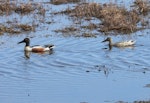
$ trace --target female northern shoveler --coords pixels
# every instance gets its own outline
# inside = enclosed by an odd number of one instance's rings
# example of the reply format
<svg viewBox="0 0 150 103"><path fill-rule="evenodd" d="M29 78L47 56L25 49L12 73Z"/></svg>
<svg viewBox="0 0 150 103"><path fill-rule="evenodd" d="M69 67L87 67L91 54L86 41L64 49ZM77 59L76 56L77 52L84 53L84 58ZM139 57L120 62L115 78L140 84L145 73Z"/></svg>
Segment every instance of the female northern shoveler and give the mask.
<svg viewBox="0 0 150 103"><path fill-rule="evenodd" d="M25 38L25 39L19 42L18 43L18 44L22 43L26 43L24 50L26 51L33 52L44 52L52 50L54 47L54 45L52 44L47 45L43 46L38 46L40 45L32 46L31 48L30 43L30 39L29 38Z"/></svg>
<svg viewBox="0 0 150 103"><path fill-rule="evenodd" d="M109 47L115 46L116 47L122 47L133 46L135 43L136 42L132 40L119 42L113 43L111 38L109 37L108 37L103 41L101 42L104 42L108 41L109 43Z"/></svg>

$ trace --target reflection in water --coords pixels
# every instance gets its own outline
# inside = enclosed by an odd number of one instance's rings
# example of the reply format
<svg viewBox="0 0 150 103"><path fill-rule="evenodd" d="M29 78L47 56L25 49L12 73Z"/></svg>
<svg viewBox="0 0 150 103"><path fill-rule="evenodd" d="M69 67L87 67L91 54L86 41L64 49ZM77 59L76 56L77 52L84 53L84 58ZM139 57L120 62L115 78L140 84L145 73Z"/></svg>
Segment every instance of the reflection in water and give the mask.
<svg viewBox="0 0 150 103"><path fill-rule="evenodd" d="M25 51L24 54L26 58L30 58L31 53L33 53L35 52ZM49 54L49 55L53 54L53 50L49 50L51 51L37 53L35 54Z"/></svg>
<svg viewBox="0 0 150 103"><path fill-rule="evenodd" d="M30 56L31 52L27 51L25 51L24 54L26 58L30 58Z"/></svg>
<svg viewBox="0 0 150 103"><path fill-rule="evenodd" d="M134 49L135 46L127 46L125 47L118 47L116 48L123 49L128 49L126 48L130 49ZM112 50L113 46L109 45L108 48L102 48L105 49Z"/></svg>

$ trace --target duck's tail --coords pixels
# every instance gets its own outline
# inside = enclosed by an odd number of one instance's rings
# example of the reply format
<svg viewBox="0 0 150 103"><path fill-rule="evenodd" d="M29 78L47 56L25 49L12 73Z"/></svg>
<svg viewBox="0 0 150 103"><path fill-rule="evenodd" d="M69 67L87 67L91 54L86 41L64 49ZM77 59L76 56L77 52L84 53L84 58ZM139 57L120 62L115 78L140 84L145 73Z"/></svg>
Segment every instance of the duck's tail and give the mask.
<svg viewBox="0 0 150 103"><path fill-rule="evenodd" d="M48 44L44 46L47 47L50 49L53 49L55 46L52 44Z"/></svg>

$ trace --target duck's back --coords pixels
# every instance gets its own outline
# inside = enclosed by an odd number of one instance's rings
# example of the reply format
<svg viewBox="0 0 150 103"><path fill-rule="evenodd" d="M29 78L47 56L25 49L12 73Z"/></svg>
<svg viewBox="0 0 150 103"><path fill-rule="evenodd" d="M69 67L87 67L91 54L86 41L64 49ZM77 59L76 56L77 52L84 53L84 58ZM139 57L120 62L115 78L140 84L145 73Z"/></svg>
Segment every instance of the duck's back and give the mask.
<svg viewBox="0 0 150 103"><path fill-rule="evenodd" d="M122 47L131 46L135 44L135 41L131 40L127 41L119 42L113 44L113 46L120 47Z"/></svg>

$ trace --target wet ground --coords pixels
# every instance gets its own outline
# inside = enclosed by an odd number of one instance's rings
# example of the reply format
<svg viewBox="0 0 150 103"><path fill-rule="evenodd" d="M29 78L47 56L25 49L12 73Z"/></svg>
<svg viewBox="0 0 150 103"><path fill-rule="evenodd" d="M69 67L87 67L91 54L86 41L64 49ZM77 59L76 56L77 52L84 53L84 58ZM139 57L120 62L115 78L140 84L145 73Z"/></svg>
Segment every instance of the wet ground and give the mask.
<svg viewBox="0 0 150 103"><path fill-rule="evenodd" d="M149 53L150 49L150 42L149 44L150 36L150 29L148 28L140 30L136 32L125 35L105 35L95 30L90 30L80 29L73 32L56 32L56 31L66 27L78 27L78 25L72 23L81 21L81 25L88 23L91 23L90 21L86 21L80 20L78 21L73 19L67 15L63 14L53 15L53 13L61 10L65 10L68 6L72 7L76 5L76 3L72 3L59 5L54 5L48 1L43 0L40 5L41 7L45 9L45 14L39 15L38 8L35 12L37 14L25 14L21 15L16 13L12 13L11 15L0 15L0 23L8 25L8 21L13 21L13 25L20 24L26 24L30 25L35 28L30 31L22 30L23 32L15 34L13 33L4 33L0 35L0 55L1 53L0 62L0 101L3 103L73 103L102 103L129 102L131 103L135 101L150 101L150 62L149 64L150 57ZM24 52L24 44L16 44L25 38L25 37L29 37L31 40L31 45L42 45L51 43L55 45L53 52L41 54L33 53L30 54L30 58L27 58ZM110 51L108 48L107 43L101 43L107 36L111 36L114 42L131 39L136 41L135 47L121 48L117 48L113 47ZM127 3L128 4L133 2L131 1L125 2L119 1L116 3L124 5L128 7ZM86 33L94 34L94 36L90 37L81 36ZM96 18L92 23L99 23ZM110 1L104 1L103 4ZM14 30L21 30L18 28ZM75 36L71 34L76 34ZM38 3L38 1L34 1Z"/></svg>

